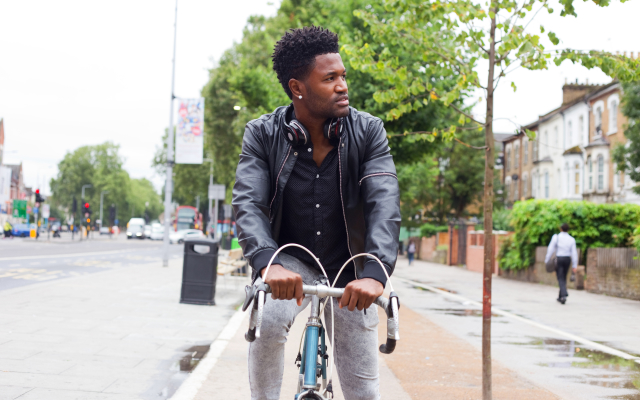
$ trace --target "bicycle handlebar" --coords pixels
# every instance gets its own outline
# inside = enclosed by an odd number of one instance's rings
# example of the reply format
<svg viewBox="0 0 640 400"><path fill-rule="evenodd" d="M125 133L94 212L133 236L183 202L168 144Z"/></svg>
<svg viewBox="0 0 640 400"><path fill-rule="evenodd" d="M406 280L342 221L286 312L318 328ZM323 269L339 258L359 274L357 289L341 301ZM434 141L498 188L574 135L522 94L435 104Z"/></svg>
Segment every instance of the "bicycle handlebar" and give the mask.
<svg viewBox="0 0 640 400"><path fill-rule="evenodd" d="M260 337L260 329L262 324L263 310L266 297L266 293L271 293L271 289L268 284L263 283L259 278L254 286L245 286L246 298L242 309L245 311L253 300L253 305L251 313L249 330L245 335L245 339L249 342L253 342L255 339ZM387 315L387 339L386 344L381 344L379 350L385 354L391 354L394 350L398 339L399 341L399 319L398 315L399 301L397 294L392 291L388 300L381 296L376 299L374 303L383 309ZM303 293L306 295L314 295L320 298L331 297L340 297L344 294L344 289L331 287L319 284L320 285L303 285Z"/></svg>

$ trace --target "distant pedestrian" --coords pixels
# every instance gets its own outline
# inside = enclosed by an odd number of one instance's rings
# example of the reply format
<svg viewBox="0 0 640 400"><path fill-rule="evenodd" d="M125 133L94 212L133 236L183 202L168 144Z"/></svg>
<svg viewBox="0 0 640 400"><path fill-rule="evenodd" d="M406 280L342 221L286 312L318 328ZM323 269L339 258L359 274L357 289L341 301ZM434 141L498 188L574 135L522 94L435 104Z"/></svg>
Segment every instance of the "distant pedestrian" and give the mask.
<svg viewBox="0 0 640 400"><path fill-rule="evenodd" d="M547 264L555 252L557 261L556 271L557 277L560 288L558 300L561 304L565 304L568 295L567 288L567 276L570 266L572 266L574 273L577 269L578 257L575 240L572 236L568 234L569 226L567 223L563 223L560 228L561 232L553 236L549 245L545 260Z"/></svg>
<svg viewBox="0 0 640 400"><path fill-rule="evenodd" d="M4 238L11 238L12 236L12 226L7 220L4 225Z"/></svg>
<svg viewBox="0 0 640 400"><path fill-rule="evenodd" d="M412 261L413 261L416 249L415 243L412 241L410 241L408 246L407 249L407 254L409 262L409 265L411 265Z"/></svg>

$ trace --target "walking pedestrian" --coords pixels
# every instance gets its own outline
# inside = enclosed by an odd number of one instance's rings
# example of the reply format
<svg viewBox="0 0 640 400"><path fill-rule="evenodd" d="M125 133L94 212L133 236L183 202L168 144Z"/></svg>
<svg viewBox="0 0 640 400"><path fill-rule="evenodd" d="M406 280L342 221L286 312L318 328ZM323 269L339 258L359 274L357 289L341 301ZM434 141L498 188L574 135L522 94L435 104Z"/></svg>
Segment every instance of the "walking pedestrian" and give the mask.
<svg viewBox="0 0 640 400"><path fill-rule="evenodd" d="M12 236L12 225L7 221L6 221L3 228L4 230L4 238L11 238Z"/></svg>
<svg viewBox="0 0 640 400"><path fill-rule="evenodd" d="M568 296L567 287L567 276L570 266L572 266L574 274L577 269L578 257L575 239L568 233L569 227L568 223L563 223L560 228L560 233L553 236L549 245L545 260L547 264L555 252L557 261L556 270L557 277L560 289L557 301L564 305Z"/></svg>
<svg viewBox="0 0 640 400"><path fill-rule="evenodd" d="M409 267L410 266L414 258L416 247L414 241L410 241L408 246L407 249L407 254L409 263Z"/></svg>

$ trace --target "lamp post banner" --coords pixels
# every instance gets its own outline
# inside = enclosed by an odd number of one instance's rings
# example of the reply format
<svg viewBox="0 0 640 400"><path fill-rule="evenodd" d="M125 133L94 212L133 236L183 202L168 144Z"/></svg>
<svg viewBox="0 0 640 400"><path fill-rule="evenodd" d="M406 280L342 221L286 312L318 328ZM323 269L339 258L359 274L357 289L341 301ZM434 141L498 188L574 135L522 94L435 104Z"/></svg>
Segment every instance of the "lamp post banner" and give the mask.
<svg viewBox="0 0 640 400"><path fill-rule="evenodd" d="M175 163L180 164L202 164L203 160L204 97L197 99L178 99L178 119L176 131L175 156Z"/></svg>

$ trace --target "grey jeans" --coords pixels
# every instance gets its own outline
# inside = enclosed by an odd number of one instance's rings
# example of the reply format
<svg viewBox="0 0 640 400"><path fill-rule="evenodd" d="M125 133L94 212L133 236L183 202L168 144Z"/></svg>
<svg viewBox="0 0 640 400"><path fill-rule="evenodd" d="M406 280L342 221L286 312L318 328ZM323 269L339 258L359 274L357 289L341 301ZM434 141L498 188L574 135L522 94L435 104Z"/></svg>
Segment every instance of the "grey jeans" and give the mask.
<svg viewBox="0 0 640 400"><path fill-rule="evenodd" d="M378 341L377 333L378 317L376 305L372 305L366 312L355 310L351 312L346 308L340 309L337 305L337 300L333 298L334 302L336 365L341 387L345 400L379 400L379 380L377 347ZM248 360L251 400L279 400L282 383L284 366L284 347L290 329L297 315L307 307L310 301L306 298L301 307L297 306L296 300L274 300L268 294L264 310L261 337L249 344ZM280 253L279 257L285 268L301 275L305 284L313 284L322 274L307 264L287 254ZM331 316L330 305L326 305L324 313L327 326L327 339L330 340L331 324ZM331 351L329 361L333 360L333 351ZM295 346L299 338L294 338Z"/></svg>

